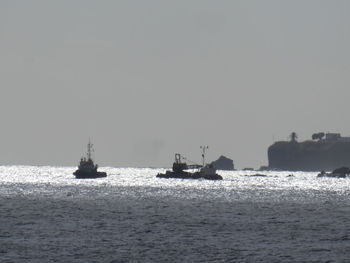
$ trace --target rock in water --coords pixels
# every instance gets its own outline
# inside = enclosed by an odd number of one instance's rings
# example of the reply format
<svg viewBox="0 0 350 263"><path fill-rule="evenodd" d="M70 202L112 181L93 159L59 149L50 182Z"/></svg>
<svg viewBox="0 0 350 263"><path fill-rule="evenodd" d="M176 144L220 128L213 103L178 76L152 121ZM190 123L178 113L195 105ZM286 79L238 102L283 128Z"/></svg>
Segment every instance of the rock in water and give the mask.
<svg viewBox="0 0 350 263"><path fill-rule="evenodd" d="M316 176L318 177L327 177L342 178L346 178L349 174L350 176L350 169L347 167L336 168L333 172L329 173L325 173L327 172L322 171Z"/></svg>
<svg viewBox="0 0 350 263"><path fill-rule="evenodd" d="M349 175L350 173L350 169L347 167L343 167L336 169L332 172L335 174L335 173L340 174Z"/></svg>
<svg viewBox="0 0 350 263"><path fill-rule="evenodd" d="M218 170L234 170L234 167L233 160L230 159L222 155L217 159L217 160L212 162L211 165L213 165L214 168Z"/></svg>

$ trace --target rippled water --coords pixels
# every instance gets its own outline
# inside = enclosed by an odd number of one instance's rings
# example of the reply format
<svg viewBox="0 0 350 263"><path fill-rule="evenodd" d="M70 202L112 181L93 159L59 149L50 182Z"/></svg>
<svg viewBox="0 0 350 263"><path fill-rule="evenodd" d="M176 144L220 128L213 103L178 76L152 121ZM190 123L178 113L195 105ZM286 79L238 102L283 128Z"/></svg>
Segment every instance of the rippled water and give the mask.
<svg viewBox="0 0 350 263"><path fill-rule="evenodd" d="M290 172L264 172L267 177L255 177L252 171L218 172L224 177L223 181L165 179L155 178L156 174L164 169L116 168L106 167L99 169L108 172L108 178L77 180L72 174L75 167L0 166L0 262L349 262L350 232L349 222L350 216L350 179L316 178L316 173Z"/></svg>

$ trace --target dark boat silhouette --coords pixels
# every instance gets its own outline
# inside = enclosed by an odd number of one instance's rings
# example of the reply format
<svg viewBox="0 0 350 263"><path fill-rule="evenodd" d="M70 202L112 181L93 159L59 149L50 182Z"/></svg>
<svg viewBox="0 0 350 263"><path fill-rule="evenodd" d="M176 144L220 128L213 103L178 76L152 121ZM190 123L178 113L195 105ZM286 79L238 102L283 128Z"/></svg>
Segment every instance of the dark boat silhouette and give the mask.
<svg viewBox="0 0 350 263"><path fill-rule="evenodd" d="M80 179L99 178L105 177L108 175L104 172L97 172L98 166L97 164L95 165L91 157L92 148L93 146L89 140L89 142L87 146L87 157L82 157L79 164L78 168L73 174L76 178Z"/></svg>
<svg viewBox="0 0 350 263"><path fill-rule="evenodd" d="M213 165L209 164L210 165L205 165L205 150L209 147L205 146L207 147L200 147L204 150L202 155L203 159L203 165L194 164L190 165L189 166L186 162L182 162L181 159L186 159L178 153L175 154L175 160L173 164L172 171L169 171L169 170L164 173L160 173L155 177L162 178L167 178L190 179L196 179L219 180L223 180L222 176L218 175L216 172L216 170ZM200 169L194 172L185 171L189 169Z"/></svg>

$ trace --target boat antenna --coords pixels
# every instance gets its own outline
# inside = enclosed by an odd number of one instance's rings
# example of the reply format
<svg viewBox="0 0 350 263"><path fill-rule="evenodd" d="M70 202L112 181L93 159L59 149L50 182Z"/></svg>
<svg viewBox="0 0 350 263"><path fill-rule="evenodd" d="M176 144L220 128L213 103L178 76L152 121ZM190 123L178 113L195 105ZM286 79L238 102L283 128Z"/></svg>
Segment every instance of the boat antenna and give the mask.
<svg viewBox="0 0 350 263"><path fill-rule="evenodd" d="M205 154L206 150L210 147L206 146L200 146L200 149L202 149L202 154L203 168L205 165Z"/></svg>
<svg viewBox="0 0 350 263"><path fill-rule="evenodd" d="M92 150L93 145L90 140L89 138L88 146L88 150L87 154L88 160L91 160L91 152L93 149Z"/></svg>

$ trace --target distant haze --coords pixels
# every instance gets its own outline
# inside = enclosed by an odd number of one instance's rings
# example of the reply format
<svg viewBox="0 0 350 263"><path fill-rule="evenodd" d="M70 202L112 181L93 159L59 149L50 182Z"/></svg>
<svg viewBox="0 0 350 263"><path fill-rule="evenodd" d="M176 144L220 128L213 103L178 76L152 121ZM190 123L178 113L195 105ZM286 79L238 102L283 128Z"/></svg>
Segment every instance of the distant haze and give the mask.
<svg viewBox="0 0 350 263"><path fill-rule="evenodd" d="M349 107L350 79L350 1L295 0L285 1L207 1L203 0L91 1L87 0L67 1L25 1L0 1L0 114L1 118L0 145L0 164L67 165L75 165L86 150L86 145L90 137L95 146L95 159L100 166L118 166L159 167L170 166L175 152L180 152L192 160L200 162L200 145L209 145L207 160L214 160L222 154L233 159L237 168L267 165L267 148L275 140L287 140L290 133L295 131L301 140L310 139L313 132L337 132L350 136Z"/></svg>

